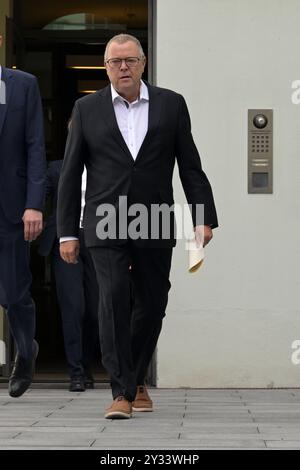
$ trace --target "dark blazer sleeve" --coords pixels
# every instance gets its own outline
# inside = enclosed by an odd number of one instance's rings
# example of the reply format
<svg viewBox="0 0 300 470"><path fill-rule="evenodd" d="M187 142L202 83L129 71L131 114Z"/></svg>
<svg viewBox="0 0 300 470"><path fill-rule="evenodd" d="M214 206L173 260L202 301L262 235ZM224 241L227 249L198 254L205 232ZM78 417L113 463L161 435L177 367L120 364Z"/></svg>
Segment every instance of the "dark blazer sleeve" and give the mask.
<svg viewBox="0 0 300 470"><path fill-rule="evenodd" d="M190 205L193 222L194 226L201 224L209 225L213 228L217 227L218 223L212 190L208 179L202 168L200 157L192 136L191 129L191 122L187 106L184 99L180 94L180 103L176 136L176 156L178 164L180 177L187 200ZM201 218L201 211L198 213L196 209L197 204L204 204L204 222Z"/></svg>
<svg viewBox="0 0 300 470"><path fill-rule="evenodd" d="M52 213L48 218L45 225L43 232L39 239L39 244L38 253L43 256L49 255L52 249L57 238L56 216L57 198L57 193L59 177L62 164L62 160L57 160L49 163L48 169L46 175L46 199L51 203L52 209Z"/></svg>
<svg viewBox="0 0 300 470"><path fill-rule="evenodd" d="M84 152L86 148L83 135L79 105L76 102L72 113L71 124L67 140L62 169L59 182L58 193L57 216L57 233L58 237L71 236L78 237L79 233L81 206L81 182L84 165Z"/></svg>
<svg viewBox="0 0 300 470"><path fill-rule="evenodd" d="M53 162L50 162L46 175L46 187L45 192L46 198L53 197L54 193L54 188L53 173L53 169L51 163Z"/></svg>
<svg viewBox="0 0 300 470"><path fill-rule="evenodd" d="M50 161L46 175L46 197L51 197L53 200L58 190L58 185L60 174L60 173L62 166L62 160L56 160L51 162Z"/></svg>
<svg viewBox="0 0 300 470"><path fill-rule="evenodd" d="M36 78L32 76L30 82L27 95L26 110L26 116L25 135L27 151L27 187L25 207L27 209L34 209L42 211L44 206L45 186L46 161L44 147L43 115L40 94Z"/></svg>

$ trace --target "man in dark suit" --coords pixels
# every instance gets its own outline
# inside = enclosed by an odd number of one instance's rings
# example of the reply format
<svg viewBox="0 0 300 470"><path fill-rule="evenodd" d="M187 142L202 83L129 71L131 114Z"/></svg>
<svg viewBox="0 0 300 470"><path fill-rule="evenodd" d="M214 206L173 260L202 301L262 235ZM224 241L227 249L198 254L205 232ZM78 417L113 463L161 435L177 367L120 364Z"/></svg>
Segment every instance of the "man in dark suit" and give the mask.
<svg viewBox="0 0 300 470"><path fill-rule="evenodd" d="M43 256L51 255L55 277L57 297L61 313L65 350L70 378L70 385L69 390L73 392L81 392L88 388L94 388L94 380L92 375L91 368L99 338L98 325L98 287L96 274L90 254L85 246L82 227L79 232L81 248L77 264L68 264L63 261L59 252L59 242L57 236L57 230L56 217L58 184L63 160L57 160L49 163L46 179L46 197L50 198L53 210L46 223L45 228L39 242L39 253ZM84 202L86 181L83 177L82 186L82 199Z"/></svg>
<svg viewBox="0 0 300 470"><path fill-rule="evenodd" d="M31 280L31 276L29 264L29 242L35 240L42 230L42 214L44 199L45 167L45 159L43 129L43 114L38 86L35 76L19 71L7 69L3 65L0 69L1 81L0 127L0 304L6 309L11 332L16 343L17 351L14 368L9 381L9 394L14 397L19 397L28 389L33 377L35 360L38 353L38 345L34 339L35 331L35 306L29 291ZM0 46L3 39L0 35Z"/></svg>
<svg viewBox="0 0 300 470"><path fill-rule="evenodd" d="M140 203L151 210L153 205L164 203L170 207L173 203L172 175L176 158L187 201L191 206L196 239L206 244L212 237L212 229L218 225L216 212L210 183L202 169L200 159L192 137L189 114L183 97L172 91L148 85L141 80L146 61L141 45L135 37L121 34L111 39L107 45L104 59L111 84L102 90L77 101L74 106L71 130L68 137L58 196L58 234L61 238L60 252L64 260L69 263L75 262L80 248L78 240L67 241L65 237L77 235L80 210L80 180L84 164L87 169L88 178L84 219L85 240L93 258L100 288L100 303L99 307L102 360L110 376L114 401L105 414L105 418L130 418L133 411L152 411L153 406L144 383L146 372L159 336L167 304L172 251L176 242L172 216L169 221L169 235L165 236L164 226L155 227L156 236L137 236L131 233L135 204ZM124 213L124 197L128 204L130 217L125 236L122 221L119 215ZM116 207L120 196L124 196L115 217L106 204ZM102 221L107 220L108 230L112 235L108 239L103 236ZM204 204L204 220L198 217L197 205ZM143 223L147 227L152 221L150 215ZM131 282L133 286L134 305L130 296ZM122 229L114 233L118 220Z"/></svg>

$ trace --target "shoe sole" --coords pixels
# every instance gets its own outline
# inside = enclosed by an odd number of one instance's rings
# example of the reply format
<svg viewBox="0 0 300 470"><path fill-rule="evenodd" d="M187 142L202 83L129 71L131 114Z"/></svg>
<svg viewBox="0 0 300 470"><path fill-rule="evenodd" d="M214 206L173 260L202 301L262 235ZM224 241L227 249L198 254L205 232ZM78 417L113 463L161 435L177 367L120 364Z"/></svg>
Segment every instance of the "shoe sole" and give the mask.
<svg viewBox="0 0 300 470"><path fill-rule="evenodd" d="M123 412L110 412L105 415L105 419L128 419L132 417L132 414L130 414Z"/></svg>
<svg viewBox="0 0 300 470"><path fill-rule="evenodd" d="M133 409L132 407L133 411L138 412L153 412L153 408L139 408L133 407Z"/></svg>

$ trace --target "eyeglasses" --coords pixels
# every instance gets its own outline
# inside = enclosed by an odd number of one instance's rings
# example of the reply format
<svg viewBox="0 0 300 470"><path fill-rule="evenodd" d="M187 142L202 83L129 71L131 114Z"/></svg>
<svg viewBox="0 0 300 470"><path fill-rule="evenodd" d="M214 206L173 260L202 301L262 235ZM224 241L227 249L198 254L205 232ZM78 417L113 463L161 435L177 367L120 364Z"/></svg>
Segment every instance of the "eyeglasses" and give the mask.
<svg viewBox="0 0 300 470"><path fill-rule="evenodd" d="M139 62L142 58L134 57L128 57L124 59L117 58L113 58L106 60L106 64L108 64L112 69L116 69L120 68L124 60L126 65L126 66L130 68L133 68L137 66Z"/></svg>

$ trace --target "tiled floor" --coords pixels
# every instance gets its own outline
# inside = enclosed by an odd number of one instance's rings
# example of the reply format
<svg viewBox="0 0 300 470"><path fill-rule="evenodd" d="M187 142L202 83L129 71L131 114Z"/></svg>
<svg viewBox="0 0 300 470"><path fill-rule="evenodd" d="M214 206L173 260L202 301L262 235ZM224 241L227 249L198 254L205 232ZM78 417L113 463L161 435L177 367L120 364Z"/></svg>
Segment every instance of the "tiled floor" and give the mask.
<svg viewBox="0 0 300 470"><path fill-rule="evenodd" d="M41 449L67 448L120 449L227 449L289 449L293 448L300 449L300 389L268 390L214 390L192 389L152 389L150 393L155 405L155 411L151 413L135 413L132 419L115 421L103 419L104 410L111 402L110 390L101 388L80 393L73 393L60 389L31 389L19 399L9 398L6 389L2 387L0 391L0 449L20 448Z"/></svg>

